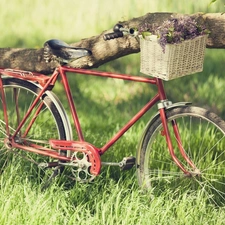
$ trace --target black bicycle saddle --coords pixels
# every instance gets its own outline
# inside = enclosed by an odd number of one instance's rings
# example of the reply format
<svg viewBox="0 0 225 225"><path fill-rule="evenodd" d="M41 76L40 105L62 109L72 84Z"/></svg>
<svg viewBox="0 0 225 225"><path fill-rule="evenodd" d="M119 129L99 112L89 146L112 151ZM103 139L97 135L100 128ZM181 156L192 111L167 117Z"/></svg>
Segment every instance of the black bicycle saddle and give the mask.
<svg viewBox="0 0 225 225"><path fill-rule="evenodd" d="M48 62L55 59L56 59L61 62L66 63L82 57L91 55L92 53L91 51L85 48L78 48L69 46L68 44L60 40L56 39L52 39L47 41L44 44L44 57L47 63Z"/></svg>

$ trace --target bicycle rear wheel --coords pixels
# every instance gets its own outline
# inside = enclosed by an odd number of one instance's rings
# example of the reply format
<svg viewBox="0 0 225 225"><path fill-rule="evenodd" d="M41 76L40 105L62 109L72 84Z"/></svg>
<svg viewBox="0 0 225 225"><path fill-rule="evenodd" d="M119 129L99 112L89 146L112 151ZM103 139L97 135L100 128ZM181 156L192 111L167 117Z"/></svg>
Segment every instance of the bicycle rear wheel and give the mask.
<svg viewBox="0 0 225 225"><path fill-rule="evenodd" d="M216 205L225 205L225 122L213 113L201 108L191 106L189 107L181 107L167 110L166 114L168 121L168 125L172 141L175 154L187 171L192 172L192 176L188 177L179 169L172 159L168 150L166 142L162 132L163 129L160 117L158 116L150 123L140 145L137 157L137 172L139 184L145 188L150 188L155 187L159 192L172 188L182 192L185 190L190 193L197 192L203 196L209 201ZM181 138L182 145L187 155L192 161L197 168L198 173L194 174L194 170L184 159L179 151L176 138L173 131L172 124L172 120L176 120Z"/></svg>
<svg viewBox="0 0 225 225"><path fill-rule="evenodd" d="M68 129L65 125L62 117L62 113L59 112L58 108L53 101L54 100L52 96L44 93L42 97L36 105L33 112L31 114L25 124L21 129L17 136L18 140L22 139L23 143L36 144L45 147L50 148L49 143L49 139L60 139L64 140L67 139L67 133L66 129ZM41 89L36 85L30 82L23 80L16 79L12 78L3 79L3 86L5 94L6 104L8 117L9 129L11 136L16 129L23 118L28 109L31 105ZM24 162L23 167L23 173L27 169L32 169L33 173L33 167L28 166L23 159L27 160L35 164L50 162L53 161L47 157L39 156L35 154L22 151L18 149L10 148L4 142L5 138L7 138L6 131L6 125L4 119L3 109L3 105L0 103L0 171L4 171L4 166L10 162L14 162L18 163L19 160L10 160L14 154L21 156L20 161L21 163ZM31 128L25 137L23 135L27 126L34 116L35 110L43 103L44 103L39 114L36 117L33 123ZM66 154L65 151L59 154ZM38 176L41 174L37 174ZM2 104L2 98L1 101Z"/></svg>

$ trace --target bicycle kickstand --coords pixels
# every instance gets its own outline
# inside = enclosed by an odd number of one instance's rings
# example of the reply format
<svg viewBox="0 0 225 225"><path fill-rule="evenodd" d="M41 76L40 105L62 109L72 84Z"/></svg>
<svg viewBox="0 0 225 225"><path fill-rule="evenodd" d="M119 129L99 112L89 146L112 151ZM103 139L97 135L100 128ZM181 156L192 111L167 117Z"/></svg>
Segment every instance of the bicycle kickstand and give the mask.
<svg viewBox="0 0 225 225"><path fill-rule="evenodd" d="M58 167L55 167L51 175L48 179L43 185L41 188L41 191L43 191L49 187L53 180L60 172L59 173L60 169L60 166L56 166Z"/></svg>

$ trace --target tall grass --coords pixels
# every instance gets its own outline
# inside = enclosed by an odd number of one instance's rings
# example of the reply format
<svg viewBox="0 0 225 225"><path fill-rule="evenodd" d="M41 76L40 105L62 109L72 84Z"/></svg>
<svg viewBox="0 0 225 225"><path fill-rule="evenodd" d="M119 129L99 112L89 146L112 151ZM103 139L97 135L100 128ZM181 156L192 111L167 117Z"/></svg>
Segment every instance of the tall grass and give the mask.
<svg viewBox="0 0 225 225"><path fill-rule="evenodd" d="M217 208L208 204L201 194L195 195L184 191L182 195L169 191L156 195L151 191L145 193L138 187L134 171L121 172L118 168L103 168L103 173L91 184L72 184L62 185L65 180L59 180L44 192L40 190L40 186L23 162L15 158L0 177L0 224L30 224L34 225L47 224L125 224L213 224L223 224L225 214L223 208ZM210 0L187 1L167 0L155 1L145 0L116 0L112 1L104 0L84 0L80 1L68 0L41 1L35 0L0 0L0 47L10 47L39 48L47 39L54 38L62 39L70 43L89 36L96 35L112 26L119 21L141 16L149 12L168 11L182 13L209 12L224 11L222 0L209 6ZM152 94L146 85L132 85L128 82L97 78L74 76L70 80L84 132L85 138L97 146L101 146L118 130L119 126L129 119ZM172 81L165 84L168 91L168 97L174 101L191 101L214 110L223 117L225 113L224 107L225 97L223 90L225 83L223 76L223 70L225 58L224 50L207 50L204 72L199 74ZM135 155L136 147L143 128L153 113L149 113L116 144L112 147L112 151L105 154L102 160L120 161L123 156ZM103 66L99 69L130 73L139 75L139 54L125 57ZM61 89L57 87L57 94L61 95ZM137 98L141 93L141 99ZM60 100L64 101L63 95Z"/></svg>
<svg viewBox="0 0 225 225"><path fill-rule="evenodd" d="M16 169L14 166L14 170L8 171L1 176L1 202L0 207L1 211L0 218L0 223L5 225L28 224L36 225L45 224L55 225L90 224L103 225L108 224L112 225L117 224L136 224L140 225L149 224L166 224L170 223L175 224L223 224L224 216L224 209L217 209L212 206L205 203L200 194L196 196L185 193L181 195L167 191L158 196L154 196L151 192L147 194L142 193L136 185L131 183L132 176L128 182L121 179L116 182L107 176L103 180L99 180L92 185L78 184L71 190L66 190L56 185L51 187L42 193L37 186L32 185L26 177L16 173Z"/></svg>

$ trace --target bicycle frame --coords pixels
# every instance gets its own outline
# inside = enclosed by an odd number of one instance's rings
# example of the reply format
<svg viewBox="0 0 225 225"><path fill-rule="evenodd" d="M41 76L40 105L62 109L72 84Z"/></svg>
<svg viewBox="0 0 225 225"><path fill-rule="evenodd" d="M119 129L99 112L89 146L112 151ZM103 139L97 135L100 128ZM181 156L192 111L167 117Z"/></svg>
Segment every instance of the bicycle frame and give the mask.
<svg viewBox="0 0 225 225"><path fill-rule="evenodd" d="M162 80L157 78L151 78L132 76L126 74L122 74L75 68L71 68L66 66L58 66L50 77L42 74L10 69L0 69L0 74L25 80L28 80L32 82L38 82L42 87L42 89L35 99L17 128L13 135L10 137L8 126L8 119L6 106L6 102L4 96L3 82L1 76L0 82L2 101L7 134L10 139L12 147L19 148L28 151L63 160L68 161L71 159L65 156L59 155L57 151L53 151L49 149L40 150L38 145L26 146L15 142L14 140L17 134L18 134L37 103L46 90L51 90L54 86L56 81L60 76L66 94L73 120L73 121L78 137L77 141L54 140L50 141L53 148L64 150L74 150L74 147L70 147L75 143L79 144L84 143L88 144L89 148L94 149L93 151L100 155L104 154L118 139L122 137L125 132L132 126L149 110L158 102L167 100ZM97 148L88 143L85 142L80 123L76 110L67 77L68 72L77 74L81 74L91 76L97 76L109 78L126 80L134 82L139 82L146 83L157 86L157 94L145 104L138 113L131 118L104 146ZM167 124L164 106L159 111L163 126L163 135L165 135L171 157L182 171L187 174L188 173L175 156ZM179 135L178 128L175 121L173 123L174 131L180 151L185 160L194 168L195 168L194 164L189 159L184 152ZM27 126L24 136L29 132L33 122L41 109L42 105L40 105L39 109L36 111L33 119ZM98 170L95 174L99 173L99 167Z"/></svg>
<svg viewBox="0 0 225 225"><path fill-rule="evenodd" d="M153 78L147 78L141 77L129 76L125 74L117 74L113 73L96 71L83 69L74 69L66 67L59 67L59 72L62 78L62 80L67 96L74 122L76 131L77 131L78 135L80 141L84 141L84 140L83 136L78 117L77 116L70 89L68 82L66 78L66 72L73 72L86 75L98 76L117 79L128 80L136 82L141 82L153 84L158 86L159 88L159 92L129 121L123 128L102 147L100 149L100 153L102 154L110 148L128 129L135 123L154 105L159 101L161 100L165 100L166 98L162 82L161 80Z"/></svg>

